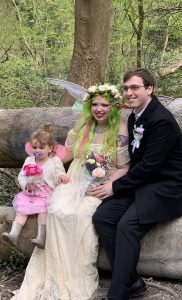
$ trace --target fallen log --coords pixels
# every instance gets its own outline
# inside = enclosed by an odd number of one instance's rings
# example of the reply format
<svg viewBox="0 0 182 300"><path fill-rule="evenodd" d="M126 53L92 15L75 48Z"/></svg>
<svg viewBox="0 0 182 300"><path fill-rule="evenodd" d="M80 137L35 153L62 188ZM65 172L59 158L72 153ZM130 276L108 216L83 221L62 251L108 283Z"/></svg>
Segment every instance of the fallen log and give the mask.
<svg viewBox="0 0 182 300"><path fill-rule="evenodd" d="M65 139L68 131L73 125L76 119L79 115L74 113L70 107L59 108L61 107L56 107L54 108L38 108L16 109L0 110L0 145L1 143L0 152L0 168L7 168L20 167L25 159L26 155L24 148L25 143L29 140L31 133L41 124L45 122L52 122L55 127L55 134L56 142L59 143L64 144ZM170 103L167 107L173 113L182 129L182 99L176 99ZM123 110L122 116L125 120L129 112L129 110Z"/></svg>
<svg viewBox="0 0 182 300"><path fill-rule="evenodd" d="M70 107L64 108L57 107L55 108L38 108L16 109L0 110L0 145L1 143L0 152L0 168L4 168L10 167L12 168L21 166L24 160L27 155L24 149L26 143L29 139L32 132L37 129L39 125L45 122L53 122L55 129L55 138L57 143L65 144L64 143L68 131L72 127L77 115L72 113L72 109Z"/></svg>

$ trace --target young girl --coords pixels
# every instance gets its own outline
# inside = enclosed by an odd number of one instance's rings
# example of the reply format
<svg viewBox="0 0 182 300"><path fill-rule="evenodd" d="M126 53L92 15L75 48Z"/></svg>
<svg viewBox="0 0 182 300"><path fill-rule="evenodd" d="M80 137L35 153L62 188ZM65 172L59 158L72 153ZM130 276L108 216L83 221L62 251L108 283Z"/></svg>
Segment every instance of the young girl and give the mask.
<svg viewBox="0 0 182 300"><path fill-rule="evenodd" d="M36 239L31 240L34 245L43 249L45 244L46 226L47 206L53 190L59 183L68 183L69 179L66 175L61 159L56 155L54 153L54 146L53 129L50 123L41 125L32 135L29 145L29 152L31 155L27 157L21 170L18 176L19 183L23 191L22 191L16 195L13 201L13 205L16 212L16 217L11 229L10 233L5 232L2 234L2 238L7 241L16 246L18 242L18 238L23 227L26 222L29 215L38 214L38 233Z"/></svg>

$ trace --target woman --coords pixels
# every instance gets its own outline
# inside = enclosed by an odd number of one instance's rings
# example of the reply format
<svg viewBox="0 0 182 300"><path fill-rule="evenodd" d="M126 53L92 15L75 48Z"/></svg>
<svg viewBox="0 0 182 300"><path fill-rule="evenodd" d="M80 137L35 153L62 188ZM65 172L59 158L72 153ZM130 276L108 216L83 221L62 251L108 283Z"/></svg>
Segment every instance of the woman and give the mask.
<svg viewBox="0 0 182 300"><path fill-rule="evenodd" d="M84 101L82 116L74 128L68 134L65 145L67 150L67 156L65 161L73 159L69 169L68 174L70 181L67 185L57 187L54 192L50 203L47 225L47 234L45 250L35 249L28 265L23 283L17 294L13 299L22 300L59 300L86 300L90 298L98 285L98 274L96 265L98 252L98 238L95 232L92 222L92 216L101 200L87 195L88 181L85 190L85 178L89 179L92 186L92 176L86 172L85 161L89 151L93 151L92 153L98 154L109 161L109 168L107 167L107 180L112 181L126 173L128 168L127 164L129 160L127 148L127 132L126 125L120 121L119 103L121 98L119 92L114 86L104 85L90 87Z"/></svg>

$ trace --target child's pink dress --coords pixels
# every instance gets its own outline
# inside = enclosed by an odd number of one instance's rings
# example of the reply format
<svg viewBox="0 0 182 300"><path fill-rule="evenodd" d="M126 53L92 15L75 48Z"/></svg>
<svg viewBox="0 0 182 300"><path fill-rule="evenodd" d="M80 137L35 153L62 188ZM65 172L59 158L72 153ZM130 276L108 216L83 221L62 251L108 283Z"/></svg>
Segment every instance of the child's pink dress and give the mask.
<svg viewBox="0 0 182 300"><path fill-rule="evenodd" d="M48 208L48 204L50 200L53 189L47 184L45 183L37 186L36 191L33 192L23 191L17 194L14 198L13 202L13 206L17 214L24 215L29 215L41 213L46 213Z"/></svg>
<svg viewBox="0 0 182 300"><path fill-rule="evenodd" d="M42 213L46 213L48 208L49 203L51 198L52 192L58 184L58 179L60 175L65 175L65 171L62 162L59 157L55 156L49 158L41 168L42 173L36 184L36 178L34 181L37 186L35 192L29 192L24 189L29 181L30 184L30 176L26 176L24 171L26 166L31 164L32 166L36 164L35 159L32 155L26 159L21 171L18 177L18 180L23 191L22 191L15 196L13 200L13 206L17 214L22 215L29 215Z"/></svg>

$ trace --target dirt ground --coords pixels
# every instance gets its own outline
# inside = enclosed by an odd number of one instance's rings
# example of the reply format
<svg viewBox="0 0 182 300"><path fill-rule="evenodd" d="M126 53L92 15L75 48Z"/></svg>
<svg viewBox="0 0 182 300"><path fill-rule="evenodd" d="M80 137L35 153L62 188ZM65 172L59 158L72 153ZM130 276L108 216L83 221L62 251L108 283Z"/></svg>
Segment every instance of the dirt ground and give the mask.
<svg viewBox="0 0 182 300"><path fill-rule="evenodd" d="M182 282L178 281L148 278L146 281L148 287L147 291L143 297L138 297L137 300L182 300ZM19 288L23 279L24 272L15 272L14 274L8 275L4 269L0 269L0 300L10 300L13 295L13 291ZM106 295L111 277L111 274L100 273L100 283L98 288L93 295L92 300L99 300Z"/></svg>

